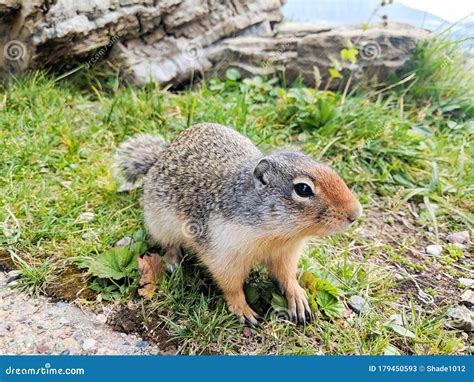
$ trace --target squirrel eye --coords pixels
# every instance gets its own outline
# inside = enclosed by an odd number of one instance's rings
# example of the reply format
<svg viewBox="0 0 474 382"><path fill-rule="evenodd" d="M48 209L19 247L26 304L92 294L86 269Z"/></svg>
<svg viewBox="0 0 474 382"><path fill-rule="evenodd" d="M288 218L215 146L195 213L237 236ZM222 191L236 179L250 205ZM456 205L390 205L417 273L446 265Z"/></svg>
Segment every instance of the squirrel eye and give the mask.
<svg viewBox="0 0 474 382"><path fill-rule="evenodd" d="M310 186L308 184L304 183L298 183L294 185L294 189L297 195L301 197L309 197L314 195L312 190Z"/></svg>

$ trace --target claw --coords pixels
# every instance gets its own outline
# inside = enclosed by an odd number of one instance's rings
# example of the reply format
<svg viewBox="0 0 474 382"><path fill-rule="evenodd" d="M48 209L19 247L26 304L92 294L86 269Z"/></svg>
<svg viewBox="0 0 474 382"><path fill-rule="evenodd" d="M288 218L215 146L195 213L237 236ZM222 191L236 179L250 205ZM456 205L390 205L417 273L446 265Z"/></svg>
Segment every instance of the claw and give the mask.
<svg viewBox="0 0 474 382"><path fill-rule="evenodd" d="M311 311L305 310L305 317L306 319L310 324L313 320L313 316Z"/></svg>
<svg viewBox="0 0 474 382"><path fill-rule="evenodd" d="M253 328L262 328L262 326L260 322L256 320L257 321L252 321L252 320L246 317L244 317L244 323Z"/></svg>

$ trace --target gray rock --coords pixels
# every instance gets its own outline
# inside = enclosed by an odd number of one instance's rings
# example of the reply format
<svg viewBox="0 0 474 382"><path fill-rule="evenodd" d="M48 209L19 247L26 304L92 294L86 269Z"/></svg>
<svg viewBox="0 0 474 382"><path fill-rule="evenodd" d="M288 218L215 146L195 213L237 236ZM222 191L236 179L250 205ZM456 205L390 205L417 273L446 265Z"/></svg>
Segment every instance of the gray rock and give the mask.
<svg viewBox="0 0 474 382"><path fill-rule="evenodd" d="M462 287L469 288L474 288L474 279L468 278L459 278L459 283Z"/></svg>
<svg viewBox="0 0 474 382"><path fill-rule="evenodd" d="M149 343L147 341L141 340L136 343L136 346L141 349L147 348L149 345Z"/></svg>
<svg viewBox="0 0 474 382"><path fill-rule="evenodd" d="M465 306L470 307L474 306L474 291L469 289L468 289L461 295L461 299L460 304L467 305Z"/></svg>
<svg viewBox="0 0 474 382"><path fill-rule="evenodd" d="M95 216L94 213L90 212L83 212L85 213L81 213L77 218L77 222L80 223L84 223L89 222L93 220Z"/></svg>
<svg viewBox="0 0 474 382"><path fill-rule="evenodd" d="M104 324L107 322L107 317L103 314L98 314L96 317L96 319L99 323Z"/></svg>
<svg viewBox="0 0 474 382"><path fill-rule="evenodd" d="M6 283L9 284L16 280L17 280L21 277L22 273L22 271L20 270L13 270L7 273L7 279Z"/></svg>
<svg viewBox="0 0 474 382"><path fill-rule="evenodd" d="M349 307L356 313L366 313L369 311L370 307L369 305L363 297L356 295L352 296L351 296L348 302Z"/></svg>
<svg viewBox="0 0 474 382"><path fill-rule="evenodd" d="M275 75L283 73L290 84L301 76L303 82L311 86L315 86L315 66L319 72L320 84L323 88L329 79L329 70L332 66L331 57L340 58L340 51L348 40L360 51L356 63L343 62L339 59L342 71L351 71L354 81L376 77L383 80L406 63L419 40L427 36L427 32L405 24L389 23L386 27L380 24L372 25L365 32L359 27L318 27L305 24L285 22L277 25L273 36L268 37L251 36L228 38L205 51L211 64L207 70L208 74L217 71L222 77L228 68L238 68L243 77ZM337 88L342 82L331 80L331 88Z"/></svg>
<svg viewBox="0 0 474 382"><path fill-rule="evenodd" d="M426 253L430 255L437 256L438 256L441 254L442 250L442 246L440 245L428 245L426 248Z"/></svg>
<svg viewBox="0 0 474 382"><path fill-rule="evenodd" d="M449 325L454 328L463 330L467 332L472 331L473 327L473 319L472 314L470 310L464 306L454 306L456 307L448 308L447 315L449 319Z"/></svg>
<svg viewBox="0 0 474 382"><path fill-rule="evenodd" d="M85 340L82 346L83 350L90 350L94 348L96 344L96 340L90 338Z"/></svg>
<svg viewBox="0 0 474 382"><path fill-rule="evenodd" d="M468 242L469 240L469 231L462 231L454 233L448 235L446 238L447 241L454 244L463 244Z"/></svg>
<svg viewBox="0 0 474 382"><path fill-rule="evenodd" d="M125 247L130 245L131 243L132 245L133 240L131 237L127 236L124 237L116 242L114 245L116 247Z"/></svg>

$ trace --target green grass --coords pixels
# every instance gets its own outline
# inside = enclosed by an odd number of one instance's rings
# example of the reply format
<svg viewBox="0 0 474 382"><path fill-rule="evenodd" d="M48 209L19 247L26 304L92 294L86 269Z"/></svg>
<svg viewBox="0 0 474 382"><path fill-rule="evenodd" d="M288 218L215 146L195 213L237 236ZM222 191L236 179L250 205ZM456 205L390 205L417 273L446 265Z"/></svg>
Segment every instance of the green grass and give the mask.
<svg viewBox="0 0 474 382"><path fill-rule="evenodd" d="M104 256L116 241L142 228L142 212L139 204L140 190L119 194L110 169L112 152L125 138L139 132L156 132L169 140L193 123L208 121L229 125L246 135L265 152L290 145L332 165L360 197L366 216L348 233L321 240L309 247L301 266L337 288L337 299L344 304L351 295L362 295L370 305L369 312L358 316L345 307L342 318L331 318L318 309L314 323L300 328L275 316L270 302L262 297L273 286L262 269L255 271L250 282L265 301L258 307L266 319L262 329L245 330L227 311L222 297L203 269L188 263L171 275L164 277L154 298L138 309L144 324L165 331L181 353L202 354L218 353L235 354L460 354L469 341L464 334L447 328L444 321L446 308L456 302L452 296L462 292L450 278L424 285L440 273L454 278L469 277L469 247L462 257L447 244L440 259L424 255L424 244L439 242L447 232L473 228L473 89L467 68L451 43L432 41L418 48L403 77L415 74L412 80L383 91L390 83L374 88L358 88L346 96L298 86L282 89L275 80L221 81L215 79L178 93L150 85L141 89L121 84L117 77L100 66L62 78L37 71L0 88L0 166L1 208L0 254L3 258L11 256L22 272L19 286L36 294L52 288L79 288L61 283L62 272L83 272L76 268L82 258ZM138 271L122 280L98 279L88 274L88 288L106 300L137 301ZM390 315L403 312L403 325L413 336L398 333L388 324ZM424 292L437 296L434 304L424 306L412 281L413 277ZM86 211L95 214L89 222L78 218Z"/></svg>

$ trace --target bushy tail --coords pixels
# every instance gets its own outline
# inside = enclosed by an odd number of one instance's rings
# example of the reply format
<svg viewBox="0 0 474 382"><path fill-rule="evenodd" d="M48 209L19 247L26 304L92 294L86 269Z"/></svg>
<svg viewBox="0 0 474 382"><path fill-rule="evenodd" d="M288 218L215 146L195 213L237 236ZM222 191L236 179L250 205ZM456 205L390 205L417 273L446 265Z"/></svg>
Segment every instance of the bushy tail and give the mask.
<svg viewBox="0 0 474 382"><path fill-rule="evenodd" d="M117 152L115 162L127 182L134 182L140 177L145 175L156 162L159 158L161 152L167 144L160 136L156 136L144 134L139 134L134 136L120 145Z"/></svg>

